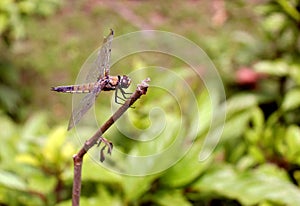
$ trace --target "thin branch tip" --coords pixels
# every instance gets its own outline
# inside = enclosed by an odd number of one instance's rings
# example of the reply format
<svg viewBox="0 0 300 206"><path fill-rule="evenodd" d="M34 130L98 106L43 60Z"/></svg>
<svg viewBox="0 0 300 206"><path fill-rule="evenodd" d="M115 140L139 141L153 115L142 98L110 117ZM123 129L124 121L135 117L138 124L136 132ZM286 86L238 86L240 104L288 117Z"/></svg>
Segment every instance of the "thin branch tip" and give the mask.
<svg viewBox="0 0 300 206"><path fill-rule="evenodd" d="M149 77L148 77L142 81L141 84L138 84L137 90L143 94L146 94L147 90L149 86L148 82L149 83L151 81Z"/></svg>

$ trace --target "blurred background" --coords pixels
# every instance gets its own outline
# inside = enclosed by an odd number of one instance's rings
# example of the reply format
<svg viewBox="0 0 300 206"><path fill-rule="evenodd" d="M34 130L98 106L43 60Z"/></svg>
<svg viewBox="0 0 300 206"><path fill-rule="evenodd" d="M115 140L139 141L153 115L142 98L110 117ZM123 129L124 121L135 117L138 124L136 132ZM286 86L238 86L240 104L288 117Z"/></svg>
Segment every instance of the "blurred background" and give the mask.
<svg viewBox="0 0 300 206"><path fill-rule="evenodd" d="M50 91L51 86L73 84L84 61L99 46L112 27L115 31L115 37L146 28L171 32L184 36L202 48L213 61L222 79L226 94L226 112L226 122L220 141L208 159L199 162L199 154L210 125L201 123L212 119L205 111L211 111L209 95L197 77L185 72L186 65L180 61L150 54L144 54L128 59L112 69L113 74L126 74L143 65L148 66L148 59L181 74L195 94L202 121L196 120L192 114L182 126L180 113L174 102L154 89L136 103L136 109L129 111L129 118L134 126L141 129L148 128L151 124L148 117L150 108L157 106L165 109L165 119L173 123L155 141L148 144L137 143L132 139L127 139L115 128L111 128L105 137L111 139L117 149L130 154L148 154L171 145L176 136L178 125L189 131L190 125L199 127L192 147L187 154L171 167L158 173L141 177L121 175L98 165L87 156L83 163L81 205L88 205L300 205L300 109L300 2L296 0L278 0L226 1L222 0L202 1L110 1L84 0L80 1L38 0L0 0L0 7L0 181L0 205L71 205L73 175L72 156L81 147L73 133L66 130L71 111L72 95L54 93ZM108 118L112 92L97 98L99 113ZM125 168L127 160L113 153L109 159ZM184 88L176 87L178 94L185 93ZM137 138L143 138L142 133L131 135ZM80 132L91 131L87 127ZM140 169L141 165L132 165Z"/></svg>

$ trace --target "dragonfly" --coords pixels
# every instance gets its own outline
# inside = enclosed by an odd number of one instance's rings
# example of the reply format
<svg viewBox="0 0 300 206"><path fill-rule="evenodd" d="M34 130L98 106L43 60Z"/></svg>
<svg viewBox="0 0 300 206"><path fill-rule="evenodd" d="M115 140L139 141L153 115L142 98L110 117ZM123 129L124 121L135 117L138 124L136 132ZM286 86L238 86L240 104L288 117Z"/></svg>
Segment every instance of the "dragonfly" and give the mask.
<svg viewBox="0 0 300 206"><path fill-rule="evenodd" d="M109 35L104 38L102 47L99 50L96 58L93 65L87 74L86 79L88 83L75 85L60 86L52 87L52 91L75 94L82 93L87 93L80 101L77 107L74 108L68 126L68 130L72 129L74 126L78 124L81 119L93 105L96 99L101 91L110 91L115 90L115 102L118 104L123 104L118 100L122 100L129 99L125 96L130 93L124 91L131 85L131 80L128 76L124 75L120 76L121 75L113 76L109 75L110 71L110 62L109 64L111 53L111 44L114 36L114 32L111 28ZM121 91L122 97L118 96L118 91Z"/></svg>

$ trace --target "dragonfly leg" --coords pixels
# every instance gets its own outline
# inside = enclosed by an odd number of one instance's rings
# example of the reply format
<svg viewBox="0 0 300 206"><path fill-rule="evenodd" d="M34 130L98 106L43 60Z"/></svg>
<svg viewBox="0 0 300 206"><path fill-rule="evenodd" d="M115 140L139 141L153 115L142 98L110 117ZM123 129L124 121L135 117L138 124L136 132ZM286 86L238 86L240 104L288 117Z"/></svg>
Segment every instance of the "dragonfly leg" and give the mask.
<svg viewBox="0 0 300 206"><path fill-rule="evenodd" d="M123 101L124 102L127 100L125 99L131 99L127 97L126 98L125 94L133 94L131 93L126 93L123 89L119 87L119 89L117 86L115 93L115 103L122 105L124 105L124 103L120 102L117 100L119 99ZM119 96L118 95L118 90L120 90L122 95L124 98L123 98ZM132 107L132 106L129 108L134 108L136 107Z"/></svg>
<svg viewBox="0 0 300 206"><path fill-rule="evenodd" d="M97 144L98 148L103 141L104 146L101 148L100 153L100 160L102 163L105 159L105 156L104 151L106 148L107 147L108 147L107 152L107 154L111 155L113 147L113 146L112 142L111 142L105 138L104 137L100 137L99 139L98 146Z"/></svg>
<svg viewBox="0 0 300 206"><path fill-rule="evenodd" d="M126 99L130 99L130 97L126 97L126 95L130 95L133 93L129 92L126 92L122 87L118 88L120 89L122 96Z"/></svg>
<svg viewBox="0 0 300 206"><path fill-rule="evenodd" d="M127 101L126 100L118 96L118 88L116 88L115 95L115 103L122 105L124 104L120 102L117 100L120 99L123 101Z"/></svg>

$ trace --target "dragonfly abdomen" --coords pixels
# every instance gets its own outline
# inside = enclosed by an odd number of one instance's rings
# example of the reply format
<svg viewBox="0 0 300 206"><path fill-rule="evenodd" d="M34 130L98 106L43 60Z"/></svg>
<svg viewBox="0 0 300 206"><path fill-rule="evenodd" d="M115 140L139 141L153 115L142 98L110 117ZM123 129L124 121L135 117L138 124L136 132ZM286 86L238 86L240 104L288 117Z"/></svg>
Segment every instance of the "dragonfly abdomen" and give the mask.
<svg viewBox="0 0 300 206"><path fill-rule="evenodd" d="M76 85L62 86L52 87L52 91L67 93L89 93L94 89L95 83L87 83L89 84Z"/></svg>

